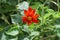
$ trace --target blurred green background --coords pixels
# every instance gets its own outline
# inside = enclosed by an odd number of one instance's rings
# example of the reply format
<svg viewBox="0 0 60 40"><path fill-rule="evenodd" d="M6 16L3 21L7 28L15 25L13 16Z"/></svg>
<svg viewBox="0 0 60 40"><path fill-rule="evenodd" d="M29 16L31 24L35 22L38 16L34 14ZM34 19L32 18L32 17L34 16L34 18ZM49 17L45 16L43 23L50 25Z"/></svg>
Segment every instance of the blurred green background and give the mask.
<svg viewBox="0 0 60 40"><path fill-rule="evenodd" d="M60 40L60 0L0 0L0 40ZM29 3L29 6L31 6L32 8L37 10L37 12L41 16L37 19L41 21L37 25L33 25L33 24L30 26L30 30L27 27L26 25L24 26L24 24L22 23L22 20L21 20L21 14L20 13L21 13L21 11L17 10L16 5L25 1ZM31 31L31 29L33 29L33 31ZM16 33L15 35L14 33ZM21 25L21 28L20 28ZM18 23L16 24L16 23ZM26 27L24 28L24 27ZM33 27L35 27L33 28ZM38 34L40 34L38 35ZM12 15L13 15L13 16ZM18 24L18 25L17 25ZM38 32L37 31L38 31Z"/></svg>

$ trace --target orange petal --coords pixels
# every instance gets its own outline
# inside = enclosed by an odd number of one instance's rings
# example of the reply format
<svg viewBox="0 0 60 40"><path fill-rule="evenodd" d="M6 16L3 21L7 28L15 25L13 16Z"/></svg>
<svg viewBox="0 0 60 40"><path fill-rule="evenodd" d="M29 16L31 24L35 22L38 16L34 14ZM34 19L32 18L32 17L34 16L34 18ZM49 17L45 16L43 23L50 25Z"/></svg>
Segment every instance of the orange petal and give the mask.
<svg viewBox="0 0 60 40"><path fill-rule="evenodd" d="M29 17L30 16L33 16L35 14L35 10L30 11L32 12L28 12Z"/></svg>
<svg viewBox="0 0 60 40"><path fill-rule="evenodd" d="M27 23L28 25L32 24L32 21L28 21Z"/></svg>
<svg viewBox="0 0 60 40"><path fill-rule="evenodd" d="M35 19L36 20L33 20L34 23L38 23L39 21Z"/></svg>
<svg viewBox="0 0 60 40"><path fill-rule="evenodd" d="M32 12L30 14L33 16L35 14L36 10L32 10Z"/></svg>
<svg viewBox="0 0 60 40"><path fill-rule="evenodd" d="M29 6L28 11L31 12L32 10L31 6L30 8Z"/></svg>
<svg viewBox="0 0 60 40"><path fill-rule="evenodd" d="M37 19L39 16L39 14L35 14L33 17L33 19Z"/></svg>
<svg viewBox="0 0 60 40"><path fill-rule="evenodd" d="M28 15L28 11L26 10L24 10L24 14L27 15Z"/></svg>
<svg viewBox="0 0 60 40"><path fill-rule="evenodd" d="M25 16L22 17L23 22L27 22L27 17Z"/></svg>

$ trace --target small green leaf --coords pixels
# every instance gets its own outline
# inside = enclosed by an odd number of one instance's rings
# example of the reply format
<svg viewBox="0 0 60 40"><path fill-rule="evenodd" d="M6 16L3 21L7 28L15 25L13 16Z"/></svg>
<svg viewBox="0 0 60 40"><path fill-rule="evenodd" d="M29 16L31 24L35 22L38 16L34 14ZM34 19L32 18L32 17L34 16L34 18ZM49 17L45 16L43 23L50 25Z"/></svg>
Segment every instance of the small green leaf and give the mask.
<svg viewBox="0 0 60 40"><path fill-rule="evenodd" d="M54 18L60 18L60 13L58 13L54 15L53 14Z"/></svg>
<svg viewBox="0 0 60 40"><path fill-rule="evenodd" d="M35 36L39 35L39 32L37 31L33 31L35 32L31 32L30 36Z"/></svg>
<svg viewBox="0 0 60 40"><path fill-rule="evenodd" d="M46 12L51 13L55 11L51 9L47 9Z"/></svg>
<svg viewBox="0 0 60 40"><path fill-rule="evenodd" d="M47 13L49 14L45 14L44 19L49 18L50 15L51 17L52 13Z"/></svg>
<svg viewBox="0 0 60 40"><path fill-rule="evenodd" d="M33 22L30 26L29 24L29 28L32 29L34 28L34 24Z"/></svg>
<svg viewBox="0 0 60 40"><path fill-rule="evenodd" d="M28 33L29 33L30 29L29 31L28 25L23 25L23 26L22 30Z"/></svg>

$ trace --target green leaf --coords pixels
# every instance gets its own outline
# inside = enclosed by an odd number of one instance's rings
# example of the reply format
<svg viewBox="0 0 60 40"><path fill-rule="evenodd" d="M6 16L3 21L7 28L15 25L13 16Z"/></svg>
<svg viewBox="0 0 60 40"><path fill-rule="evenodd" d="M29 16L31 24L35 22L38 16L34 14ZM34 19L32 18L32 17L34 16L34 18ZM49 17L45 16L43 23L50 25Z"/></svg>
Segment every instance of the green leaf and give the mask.
<svg viewBox="0 0 60 40"><path fill-rule="evenodd" d="M49 9L46 10L47 14L45 14L44 19L46 19L50 17L52 14L53 16L55 12L53 11L55 10Z"/></svg>
<svg viewBox="0 0 60 40"><path fill-rule="evenodd" d="M30 36L31 36L30 40L32 40L36 37L39 36L39 32L38 31L35 31L31 32Z"/></svg>
<svg viewBox="0 0 60 40"><path fill-rule="evenodd" d="M1 39L2 40L7 40L6 36L3 32Z"/></svg>
<svg viewBox="0 0 60 40"><path fill-rule="evenodd" d="M60 25L55 25L56 28L60 28Z"/></svg>
<svg viewBox="0 0 60 40"><path fill-rule="evenodd" d="M10 0L6 0L8 4L15 6L18 2L18 0L12 0L14 1Z"/></svg>
<svg viewBox="0 0 60 40"><path fill-rule="evenodd" d="M27 38L22 39L25 40L29 40L29 38L25 37Z"/></svg>
<svg viewBox="0 0 60 40"><path fill-rule="evenodd" d="M11 15L11 17L12 23L17 24L22 24L22 18L20 14L14 14L16 15Z"/></svg>
<svg viewBox="0 0 60 40"><path fill-rule="evenodd" d="M1 6L0 9L0 13L5 13L9 12L14 11L16 10L15 6L12 6L7 3L2 3L4 4L0 5Z"/></svg>
<svg viewBox="0 0 60 40"><path fill-rule="evenodd" d="M55 25L55 26L57 30L56 29L57 33L57 36L60 37L60 25Z"/></svg>
<svg viewBox="0 0 60 40"><path fill-rule="evenodd" d="M8 39L9 40L18 40L18 37L14 37L16 38Z"/></svg>
<svg viewBox="0 0 60 40"><path fill-rule="evenodd" d="M25 1L24 2L17 4L17 9L20 10L24 10L28 9L29 5L29 3Z"/></svg>
<svg viewBox="0 0 60 40"><path fill-rule="evenodd" d="M56 18L60 18L60 13L55 14L53 15L55 19Z"/></svg>
<svg viewBox="0 0 60 40"><path fill-rule="evenodd" d="M18 40L18 37L12 38L8 38L8 36L3 33L1 39L2 40Z"/></svg>
<svg viewBox="0 0 60 40"><path fill-rule="evenodd" d="M19 34L19 26L17 25L13 25L9 30L5 32L7 35L16 36Z"/></svg>
<svg viewBox="0 0 60 40"><path fill-rule="evenodd" d="M33 31L35 32L31 32L30 36L35 36L39 35L39 32L37 31Z"/></svg>
<svg viewBox="0 0 60 40"><path fill-rule="evenodd" d="M37 9L38 8L40 3L38 2L33 2L34 5L31 5L32 8Z"/></svg>
<svg viewBox="0 0 60 40"><path fill-rule="evenodd" d="M29 24L29 29L33 29L34 28L34 24L33 22L30 26Z"/></svg>
<svg viewBox="0 0 60 40"><path fill-rule="evenodd" d="M30 32L28 25L23 25L22 30L28 33Z"/></svg>
<svg viewBox="0 0 60 40"><path fill-rule="evenodd" d="M46 12L51 13L53 13L55 11L51 9L47 9Z"/></svg>
<svg viewBox="0 0 60 40"><path fill-rule="evenodd" d="M23 40L27 37L29 36L25 34L26 35L19 35L19 36L18 40Z"/></svg>
<svg viewBox="0 0 60 40"><path fill-rule="evenodd" d="M19 34L19 31L17 30L14 30L6 32L7 35L15 36Z"/></svg>
<svg viewBox="0 0 60 40"><path fill-rule="evenodd" d="M45 14L44 19L50 18L49 17L50 15L51 17L52 13L47 13L49 14Z"/></svg>
<svg viewBox="0 0 60 40"><path fill-rule="evenodd" d="M6 3L6 0L0 0L0 3Z"/></svg>
<svg viewBox="0 0 60 40"><path fill-rule="evenodd" d="M0 19L0 31L1 31L4 32L2 31L8 30L9 27L7 23L4 21ZM6 29L6 28L7 28L8 29Z"/></svg>

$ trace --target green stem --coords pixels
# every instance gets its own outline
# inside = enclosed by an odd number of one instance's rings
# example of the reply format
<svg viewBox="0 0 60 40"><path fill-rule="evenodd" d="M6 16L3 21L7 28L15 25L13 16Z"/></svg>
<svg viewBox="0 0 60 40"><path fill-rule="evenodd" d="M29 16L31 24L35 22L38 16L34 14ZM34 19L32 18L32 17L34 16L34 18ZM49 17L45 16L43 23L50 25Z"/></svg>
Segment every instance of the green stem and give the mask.
<svg viewBox="0 0 60 40"><path fill-rule="evenodd" d="M43 25L44 21L44 7L48 0L46 0L42 6L42 12L41 13L42 17L42 21L41 21Z"/></svg>
<svg viewBox="0 0 60 40"><path fill-rule="evenodd" d="M59 11L59 0L57 0L58 4L58 13Z"/></svg>
<svg viewBox="0 0 60 40"><path fill-rule="evenodd" d="M18 2L19 4L21 0L18 0Z"/></svg>
<svg viewBox="0 0 60 40"><path fill-rule="evenodd" d="M6 23L10 25L9 21L8 20L4 14L2 12L1 15L2 13L2 18Z"/></svg>

